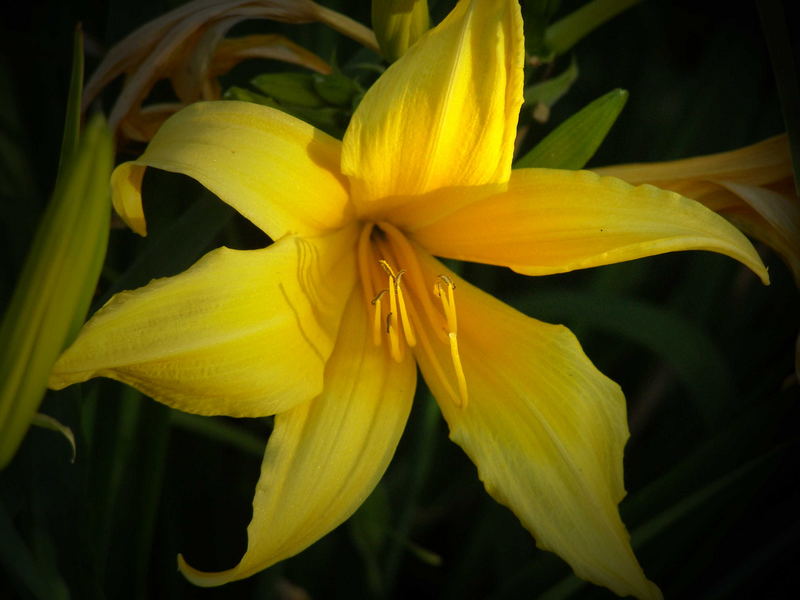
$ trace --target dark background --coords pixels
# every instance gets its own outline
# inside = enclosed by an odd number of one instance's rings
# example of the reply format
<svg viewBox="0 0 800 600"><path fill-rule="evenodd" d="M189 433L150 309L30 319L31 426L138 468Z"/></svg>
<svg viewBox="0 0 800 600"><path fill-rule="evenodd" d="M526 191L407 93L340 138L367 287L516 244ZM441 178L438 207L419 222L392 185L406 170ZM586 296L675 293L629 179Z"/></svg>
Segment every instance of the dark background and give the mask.
<svg viewBox="0 0 800 600"><path fill-rule="evenodd" d="M315 598L605 598L610 592L581 584L557 557L539 551L513 515L487 497L468 458L447 439L446 428L422 385L405 436L382 484L355 517L306 551L248 580L208 591L191 586L176 572L175 555L182 551L194 566L211 570L231 567L243 553L251 498L271 420L200 419L177 414L112 381L96 381L47 396L42 410L72 427L78 439L78 461L70 465L67 443L52 431L32 430L12 465L0 475L0 598L296 598L286 585L300 586ZM798 295L787 268L774 253L759 245L773 282L767 289L739 264L715 254L688 252L557 276L525 278L501 269L464 265L463 276L534 317L571 326L598 367L622 386L628 396L632 435L626 454L627 497L621 508L646 574L672 598L792 598L798 539L798 385L792 374L798 323ZM598 96L620 86L631 93L626 108L589 167L631 161L664 160L733 149L786 130L755 2L642 2L584 39L573 49L581 72L576 84L552 110L550 123L532 129L531 143ZM87 35L87 75L106 48L139 25L174 6L174 1L33 2L4 4L0 32L0 249L0 302L6 303L54 179L69 75L72 27L80 20ZM151 235L145 240L115 229L98 296L185 268L205 251L223 243L246 248L266 243L245 222L191 181L155 173L146 182ZM255 21L241 30L280 31L330 60L333 51L345 67L359 49L318 26L286 26ZM243 65L225 81L234 84L256 72L283 70L283 66L267 62ZM324 2L368 24L367 2ZM431 10L441 17L452 3L440 0ZM582 3L564 1L557 17ZM568 65L569 56L558 59L555 72Z"/></svg>

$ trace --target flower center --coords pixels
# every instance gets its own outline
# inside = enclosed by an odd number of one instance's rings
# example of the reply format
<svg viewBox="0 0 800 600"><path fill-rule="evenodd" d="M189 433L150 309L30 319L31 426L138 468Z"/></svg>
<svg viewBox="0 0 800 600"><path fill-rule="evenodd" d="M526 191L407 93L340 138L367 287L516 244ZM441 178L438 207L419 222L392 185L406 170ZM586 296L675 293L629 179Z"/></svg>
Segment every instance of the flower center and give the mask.
<svg viewBox="0 0 800 600"><path fill-rule="evenodd" d="M365 223L359 238L358 259L361 282L365 302L370 309L374 345L379 346L385 344L390 358L400 363L404 358L407 346L424 353L457 406L465 406L467 401L467 386L458 349L457 318L455 303L455 284L450 276L438 275L433 282L425 283L425 275L420 266L415 249L400 230L387 222ZM439 359L440 353L435 344L442 344L448 346L451 364L446 369ZM438 298L440 307L433 298ZM455 378L456 386L450 383ZM429 293L432 284L433 295Z"/></svg>

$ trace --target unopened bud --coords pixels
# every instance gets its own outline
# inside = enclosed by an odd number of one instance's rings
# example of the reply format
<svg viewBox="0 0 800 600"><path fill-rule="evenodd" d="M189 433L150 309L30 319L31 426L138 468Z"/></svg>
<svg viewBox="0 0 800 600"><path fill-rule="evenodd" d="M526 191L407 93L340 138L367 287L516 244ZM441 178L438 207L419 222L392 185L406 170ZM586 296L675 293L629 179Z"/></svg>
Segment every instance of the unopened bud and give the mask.
<svg viewBox="0 0 800 600"><path fill-rule="evenodd" d="M427 0L372 0L372 25L381 51L385 58L391 62L395 61L401 56L429 29L430 25Z"/></svg>

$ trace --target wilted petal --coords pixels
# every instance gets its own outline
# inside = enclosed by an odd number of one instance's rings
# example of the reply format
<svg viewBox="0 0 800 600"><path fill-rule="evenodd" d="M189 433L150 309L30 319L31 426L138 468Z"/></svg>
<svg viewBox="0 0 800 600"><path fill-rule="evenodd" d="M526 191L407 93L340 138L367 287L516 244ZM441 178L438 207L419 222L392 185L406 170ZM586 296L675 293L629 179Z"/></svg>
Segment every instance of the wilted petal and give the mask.
<svg viewBox="0 0 800 600"><path fill-rule="evenodd" d="M792 162L787 134L782 134L750 146L727 152L659 163L646 163L610 166L597 169L598 173L619 177L632 183L649 183L674 191L699 202L730 220L748 234L760 240L779 253L793 272L796 281L800 286L800 199L794 186Z"/></svg>
<svg viewBox="0 0 800 600"><path fill-rule="evenodd" d="M623 448L628 437L625 402L621 389L594 367L569 329L533 320L466 283L435 260L419 252L426 280L445 273L455 284L455 303L458 315L458 345L468 392L468 402L459 407L452 397L452 372L448 347L430 335L430 329L419 328L420 336L428 337L414 350L426 381L432 389L450 427L450 438L462 447L476 465L488 492L499 502L509 507L529 530L540 548L555 552L570 564L578 576L609 588L621 596L633 595L642 598L660 598L658 588L646 579L632 551L627 532L619 517L617 504L623 497Z"/></svg>
<svg viewBox="0 0 800 600"><path fill-rule="evenodd" d="M739 183L721 181L720 185L737 196L742 202L718 211L751 236L760 240L772 248L781 256L792 271L796 282L800 287L800 200L795 193L779 193L770 189Z"/></svg>
<svg viewBox="0 0 800 600"><path fill-rule="evenodd" d="M138 233L145 234L141 197L141 181L144 167L153 167L187 175L197 180L274 239L290 234L308 235L342 226L351 216L346 180L339 173L340 142L310 125L280 111L246 102L222 101L196 103L180 111L165 122L139 159L120 165L112 175L113 201L118 213Z"/></svg>
<svg viewBox="0 0 800 600"><path fill-rule="evenodd" d="M120 122L119 127L124 136L128 139L140 142L147 142L152 139L165 120L183 108L183 105L179 103L158 103L149 105L136 112L132 111Z"/></svg>
<svg viewBox="0 0 800 600"><path fill-rule="evenodd" d="M202 38L204 29L217 26L219 21L239 22L243 20L264 18L289 23L306 23L318 21L370 48L377 50L374 34L366 27L339 13L309 0L261 0L257 3L250 0L195 0L186 3L141 27L127 36L110 50L88 82L83 96L84 110L102 89L117 77L125 73L127 78L111 112L109 120L113 128L138 110L156 82L183 68L183 61L193 53L193 45Z"/></svg>
<svg viewBox="0 0 800 600"><path fill-rule="evenodd" d="M362 297L358 291L352 295L345 313L336 346L326 367L324 390L319 397L276 416L275 427L268 444L253 504L253 517L248 528L248 549L240 563L231 570L212 573L197 571L179 557L179 568L191 582L203 586L212 586L247 577L302 550L336 527L356 510L377 484L392 457L408 416L415 387L416 370L410 355L401 364L388 360L384 348L374 346Z"/></svg>
<svg viewBox="0 0 800 600"><path fill-rule="evenodd" d="M732 151L665 162L624 164L593 169L596 173L617 177L634 184L647 183L679 192L697 200L701 200L694 194L686 194L681 186L693 184L698 181L731 181L743 184L761 186L775 182L791 175L791 159L787 134L782 134L752 145Z"/></svg>
<svg viewBox="0 0 800 600"><path fill-rule="evenodd" d="M522 101L523 53L522 23L517 0L462 0L441 24L427 33L372 86L356 110L343 142L342 171L351 177L359 211L371 213L408 201L402 197L429 192L442 187L504 183L509 175L519 109Z"/></svg>
<svg viewBox="0 0 800 600"><path fill-rule="evenodd" d="M240 62L247 59L258 58L278 60L307 68L323 74L331 73L332 67L320 57L283 36L275 34L265 34L223 39L216 48L208 71L209 77L217 77L227 72Z"/></svg>
<svg viewBox="0 0 800 600"><path fill-rule="evenodd" d="M678 250L708 250L725 254L745 264L767 283L766 269L749 241L732 225L697 202L651 186L634 187L619 179L598 176L591 172L541 169L521 169L513 171L508 190L477 201L415 232L413 237L432 253L440 256L507 266L522 274L541 275L620 262Z"/></svg>
<svg viewBox="0 0 800 600"><path fill-rule="evenodd" d="M286 237L266 249L242 251L220 248L210 253L181 275L155 280L141 289L117 294L86 323L76 341L61 356L51 373L50 386L57 389L98 376L109 377L130 384L149 396L172 407L199 414L256 417L276 413L314 397L322 390L325 364L331 353L345 303L355 282L354 229L315 238Z"/></svg>

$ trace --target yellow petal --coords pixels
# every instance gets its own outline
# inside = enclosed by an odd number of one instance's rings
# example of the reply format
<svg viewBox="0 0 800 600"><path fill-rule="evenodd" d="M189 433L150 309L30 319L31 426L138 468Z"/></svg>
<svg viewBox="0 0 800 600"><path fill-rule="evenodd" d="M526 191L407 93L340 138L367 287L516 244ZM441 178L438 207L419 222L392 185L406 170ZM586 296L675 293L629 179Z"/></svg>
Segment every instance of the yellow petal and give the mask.
<svg viewBox="0 0 800 600"><path fill-rule="evenodd" d="M466 283L422 251L419 255L426 280L445 273L455 284L454 294L458 315L458 342L469 402L459 407L448 390L449 356L447 345L434 338L428 328L418 328L428 339L414 348L423 376L435 395L450 427L450 438L461 446L475 464L488 492L499 502L509 507L534 537L539 547L559 554L584 579L609 588L621 596L633 595L642 598L660 598L660 592L644 575L630 547L629 537L616 508L623 495L623 448L628 437L625 402L620 388L594 367L569 329L533 320Z"/></svg>
<svg viewBox="0 0 800 600"><path fill-rule="evenodd" d="M368 326L369 320L360 290L351 295L343 320L341 331L325 371L325 388L319 397L276 416L274 430L268 444L253 504L253 517L248 529L248 549L240 563L231 570L211 573L195 570L179 556L179 567L189 580L200 586L212 586L247 577L304 549L347 519L367 497L382 476L394 452L408 416L415 387L416 369L409 354L401 364L389 360L383 348L373 345Z"/></svg>
<svg viewBox="0 0 800 600"><path fill-rule="evenodd" d="M290 234L309 235L340 226L351 217L346 179L339 174L340 142L311 126L280 111L246 102L226 101L195 103L175 114L164 123L139 159L119 166L112 176L114 206L135 231L142 233L144 221L141 199L141 171L146 166L184 174L197 180L274 239Z"/></svg>
<svg viewBox="0 0 800 600"><path fill-rule="evenodd" d="M354 200L363 213L370 214L387 206L404 202L403 197L424 193L443 187L504 183L509 175L519 109L522 99L523 53L522 23L517 0L462 0L444 21L426 34L381 76L365 96L354 115L343 142L342 171L350 176L354 191Z"/></svg>
<svg viewBox="0 0 800 600"><path fill-rule="evenodd" d="M598 176L588 171L567 171L543 169L522 169L513 171L507 192L486 197L414 233L414 238L432 253L440 256L507 266L522 274L543 275L614 263L678 250L708 250L725 254L745 264L767 284L768 278L766 269L749 241L731 224L700 204L677 194L646 185L634 187L618 179Z"/></svg>
<svg viewBox="0 0 800 600"><path fill-rule="evenodd" d="M118 294L96 313L54 366L49 385L56 389L97 376L110 377L133 386L157 400L178 409L199 414L255 417L273 414L314 397L322 390L324 366L331 353L344 306L355 281L354 228L315 238L286 237L264 250L239 251L221 248L209 253L186 272L171 278L158 279L137 290Z"/></svg>

